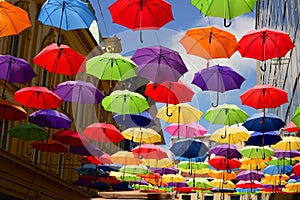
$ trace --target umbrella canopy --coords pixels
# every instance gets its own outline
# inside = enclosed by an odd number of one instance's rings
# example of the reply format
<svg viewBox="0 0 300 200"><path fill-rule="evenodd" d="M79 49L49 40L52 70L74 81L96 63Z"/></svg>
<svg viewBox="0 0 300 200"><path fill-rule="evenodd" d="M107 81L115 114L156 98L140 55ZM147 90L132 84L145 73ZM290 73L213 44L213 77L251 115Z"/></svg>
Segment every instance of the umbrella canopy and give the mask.
<svg viewBox="0 0 300 200"><path fill-rule="evenodd" d="M153 172L154 173L159 173L160 175L167 174L176 174L180 171L178 169L174 167L162 168L156 168L150 167L150 168Z"/></svg>
<svg viewBox="0 0 300 200"><path fill-rule="evenodd" d="M180 42L186 50L188 54L199 56L207 60L219 58L230 58L233 53L239 48L235 35L227 31L217 28L213 26L207 26L209 27L195 28L189 29L181 39Z"/></svg>
<svg viewBox="0 0 300 200"><path fill-rule="evenodd" d="M116 154L111 155L111 160L113 163L125 165L138 165L140 164L140 160L136 157L135 156L132 152L124 151L119 151L115 153Z"/></svg>
<svg viewBox="0 0 300 200"><path fill-rule="evenodd" d="M221 128L217 130L211 135L210 139L219 143L235 144L241 142L247 141L250 136L250 134L246 131L245 131L238 127L230 127L226 126L223 128ZM224 133L225 134L225 138L224 135ZM226 135L225 133L226 132Z"/></svg>
<svg viewBox="0 0 300 200"><path fill-rule="evenodd" d="M105 174L105 172L101 169L99 169L97 165L91 164L84 164L84 165L76 169L77 173L80 174L86 175L89 176L99 176L103 174Z"/></svg>
<svg viewBox="0 0 300 200"><path fill-rule="evenodd" d="M178 156L188 158L201 157L205 155L208 150L208 148L201 140L188 138L186 139L182 139L175 142L174 142L170 148L170 151L176 156Z"/></svg>
<svg viewBox="0 0 300 200"><path fill-rule="evenodd" d="M38 54L34 57L34 63L40 66L50 72L56 74L62 74L70 76L72 76L81 72L85 71L84 65L85 59L85 57L70 47L66 45L61 45L59 46L55 43L52 44L47 46Z"/></svg>
<svg viewBox="0 0 300 200"><path fill-rule="evenodd" d="M263 144L266 145L271 145L275 144L280 141L282 140L281 136L277 133L273 131L268 131L270 132L263 132L265 133L259 132L253 132L250 137L245 143L247 145L262 146ZM263 143L261 142L264 141Z"/></svg>
<svg viewBox="0 0 300 200"><path fill-rule="evenodd" d="M205 190L203 189L208 189L212 188L212 187L210 183L207 179L203 178L197 178L199 177L193 179L189 179L187 182L187 185L200 189Z"/></svg>
<svg viewBox="0 0 300 200"><path fill-rule="evenodd" d="M163 46L152 46L138 49L131 58L138 66L138 75L147 79L155 83L172 82L177 82L180 77L188 71L188 70L179 53L171 49L167 48Z"/></svg>
<svg viewBox="0 0 300 200"><path fill-rule="evenodd" d="M113 22L121 25L133 30L145 30L149 29L152 30L156 30L160 28L169 22L173 20L173 16L171 6L172 5L163 0L134 0L130 1L124 0L120 0L112 4L109 8L110 14L111 12Z"/></svg>
<svg viewBox="0 0 300 200"><path fill-rule="evenodd" d="M9 101L5 100L4 101L1 97L0 99L0 119L5 119L13 121L15 120L19 120L26 119L27 117L27 112L21 107Z"/></svg>
<svg viewBox="0 0 300 200"><path fill-rule="evenodd" d="M287 151L296 150L300 150L300 138L298 137L288 136L290 137L283 137L281 141L272 146L275 149L283 150Z"/></svg>
<svg viewBox="0 0 300 200"><path fill-rule="evenodd" d="M88 138L92 140L93 140L104 143L115 142L119 142L123 140L124 138L120 131L112 124L102 123L93 123L86 127L82 134Z"/></svg>
<svg viewBox="0 0 300 200"><path fill-rule="evenodd" d="M143 165L157 168L166 168L170 167L174 165L170 160L169 158L163 158L159 160L157 159L143 159Z"/></svg>
<svg viewBox="0 0 300 200"><path fill-rule="evenodd" d="M221 171L211 170L208 172L208 176L212 177L217 179L230 180L236 179L236 173L232 171Z"/></svg>
<svg viewBox="0 0 300 200"><path fill-rule="evenodd" d="M221 145L215 146L209 149L209 154L214 154L218 156L222 156L230 159L235 158L241 158L242 156L242 155L239 151L235 145L231 144L223 144Z"/></svg>
<svg viewBox="0 0 300 200"><path fill-rule="evenodd" d="M227 170L228 172L232 169L238 168L240 167L242 163L238 160L234 158L233 159L229 159L225 157L221 156L216 156L212 158L208 161L209 164L217 170Z"/></svg>
<svg viewBox="0 0 300 200"><path fill-rule="evenodd" d="M29 115L29 122L36 124L43 127L54 128L58 129L63 128L70 128L72 122L70 118L64 114L56 110L38 110Z"/></svg>
<svg viewBox="0 0 300 200"><path fill-rule="evenodd" d="M250 146L245 146L242 150L241 148L241 153L244 157L251 158L263 158L263 159L274 156L274 150L269 147Z"/></svg>
<svg viewBox="0 0 300 200"><path fill-rule="evenodd" d="M291 120L297 127L297 128L300 127L300 106L298 106L295 111L293 116Z"/></svg>
<svg viewBox="0 0 300 200"><path fill-rule="evenodd" d="M182 103L180 104L165 106L158 110L157 117L167 122L182 124L186 124L191 122L195 122L199 121L202 115L202 112L199 110L185 103Z"/></svg>
<svg viewBox="0 0 300 200"><path fill-rule="evenodd" d="M131 174L119 172L112 171L108 174L110 174L110 176L112 176L116 177L117 180L125 181L127 182L140 181L141 179L142 178L134 174Z"/></svg>
<svg viewBox="0 0 300 200"><path fill-rule="evenodd" d="M110 155L106 153L104 153L100 156L83 156L82 160L83 158L83 162L84 161L90 164L102 164L100 165L107 164L113 164L110 158Z"/></svg>
<svg viewBox="0 0 300 200"><path fill-rule="evenodd" d="M223 104L221 105L216 106L218 107L213 107L208 110L207 111L204 116L204 120L205 119L209 121L213 124L218 124L231 125L240 123L245 122L245 121L248 117L248 114L241 109L237 106L233 104Z"/></svg>
<svg viewBox="0 0 300 200"><path fill-rule="evenodd" d="M300 156L300 152L296 150L274 150L274 156L280 158L291 158L298 157Z"/></svg>
<svg viewBox="0 0 300 200"><path fill-rule="evenodd" d="M60 153L67 153L68 151L68 149L62 144L56 141L52 140L48 140L47 142L35 141L31 144L32 148L39 150L43 152Z"/></svg>
<svg viewBox="0 0 300 200"><path fill-rule="evenodd" d="M5 1L1 1L0 4L0 25L1 23L0 30L0 37L2 37L12 35L16 35L20 33L24 30L29 27L31 27L31 23L29 18L28 13L19 7Z"/></svg>
<svg viewBox="0 0 300 200"><path fill-rule="evenodd" d="M152 172L152 171L147 168L146 166L140 165L126 165L128 166L124 166L119 169L119 171L123 173L134 174L148 174Z"/></svg>
<svg viewBox="0 0 300 200"><path fill-rule="evenodd" d="M71 153L80 155L85 156L101 156L103 153L103 151L102 151L97 147L91 143L88 143L83 146L70 146L69 152Z"/></svg>
<svg viewBox="0 0 300 200"><path fill-rule="evenodd" d="M241 180L236 183L236 187L241 188L249 188L254 189L263 187L262 186L262 185L259 181L255 180L251 180L243 181L245 180Z"/></svg>
<svg viewBox="0 0 300 200"><path fill-rule="evenodd" d="M260 170L266 167L267 166L266 161L267 163L270 159L271 161L271 157L269 157L264 159L260 158L242 158L241 160L242 164L240 168L242 169L249 170Z"/></svg>
<svg viewBox="0 0 300 200"><path fill-rule="evenodd" d="M33 124L24 124L26 123L15 126L7 132L14 138L19 138L26 141L30 141L37 140L41 141L49 137L48 133L41 127L37 125Z"/></svg>
<svg viewBox="0 0 300 200"><path fill-rule="evenodd" d="M244 181L251 180L259 180L263 178L264 177L265 177L264 173L260 171L254 170L246 170L239 172L236 177L237 180L246 180Z"/></svg>
<svg viewBox="0 0 300 200"><path fill-rule="evenodd" d="M30 108L43 109L50 109L59 107L62 101L60 97L51 91L47 88L45 87L34 86L30 87L26 87L19 90L14 94L14 100L19 103L25 106Z"/></svg>
<svg viewBox="0 0 300 200"><path fill-rule="evenodd" d="M54 93L58 95L64 101L71 102L75 102L83 104L98 104L104 97L104 96L92 83L79 80L75 81L66 81L57 85L56 90L55 88Z"/></svg>
<svg viewBox="0 0 300 200"><path fill-rule="evenodd" d="M164 174L162 177L163 181L166 182L174 182L172 183L177 182L181 182L185 181L185 179L182 175L178 174Z"/></svg>
<svg viewBox="0 0 300 200"><path fill-rule="evenodd" d="M300 176L300 163L297 163L297 164L293 166L293 173L298 176Z"/></svg>
<svg viewBox="0 0 300 200"><path fill-rule="evenodd" d="M101 80L116 80L118 81L125 80L132 77L137 76L137 65L130 59L121 55L122 54L116 53L104 53L104 54L97 56L94 57L90 59L86 62L86 73L94 76L100 79Z"/></svg>
<svg viewBox="0 0 300 200"><path fill-rule="evenodd" d="M203 136L207 131L204 127L199 124L195 122L191 122L187 124L176 124L174 123L166 127L164 130L169 133L173 136L178 136L178 135L185 138L191 138L199 136Z"/></svg>
<svg viewBox="0 0 300 200"><path fill-rule="evenodd" d="M125 115L117 114L112 117L113 119L117 124L121 125L121 127L125 129L133 127L138 127L136 126L143 127L149 127L155 124L151 115L146 111L141 112L143 113L135 114L129 114Z"/></svg>
<svg viewBox="0 0 300 200"><path fill-rule="evenodd" d="M288 102L288 97L287 92L277 87L266 84L262 85L257 85L249 89L240 96L243 105L251 106L252 107L257 109L266 108L275 108L283 104Z"/></svg>
<svg viewBox="0 0 300 200"><path fill-rule="evenodd" d="M74 130L61 130L52 135L52 139L57 141L63 144L74 146L85 146L83 145L88 144L88 141L78 132Z"/></svg>
<svg viewBox="0 0 300 200"><path fill-rule="evenodd" d="M225 181L221 179L215 179L210 182L210 183L212 187L220 188L221 190L221 188L224 189L233 189L235 188L235 184L232 181L228 180Z"/></svg>
<svg viewBox="0 0 300 200"><path fill-rule="evenodd" d="M124 130L121 134L123 135L125 139L131 140L134 142L143 143L147 143L151 144L154 143L161 142L161 136L159 133L154 130L150 128L131 128Z"/></svg>
<svg viewBox="0 0 300 200"><path fill-rule="evenodd" d="M300 191L300 182L296 182L298 183L289 183L285 186L286 190L285 191L293 193L299 193Z"/></svg>
<svg viewBox="0 0 300 200"><path fill-rule="evenodd" d="M269 29L267 28L261 28L263 29L253 30L248 32L240 39L239 44L240 48L238 50L242 56L242 57L253 58L258 60L263 61L273 58L280 57L284 57L288 51L294 47L294 45L289 35L282 31Z"/></svg>
<svg viewBox="0 0 300 200"><path fill-rule="evenodd" d="M277 115L270 113L255 113L247 119L245 123L242 125L250 131L265 132L273 131L278 130L283 127L285 126L285 124L282 119L277 116Z"/></svg>
<svg viewBox="0 0 300 200"><path fill-rule="evenodd" d="M139 93L133 92L126 90L116 90L102 100L102 105L106 111L114 112L120 114L138 114L144 111L150 107L145 97Z"/></svg>
<svg viewBox="0 0 300 200"><path fill-rule="evenodd" d="M204 169L208 169L209 165L208 163L196 162L185 161L181 161L177 166L178 169L185 170L190 170L194 171L194 172L203 170Z"/></svg>
<svg viewBox="0 0 300 200"><path fill-rule="evenodd" d="M271 165L267 166L264 170L264 172L265 174L274 175L286 174L292 172L292 166L290 165L277 166L275 165Z"/></svg>
<svg viewBox="0 0 300 200"><path fill-rule="evenodd" d="M299 128L297 126L294 122L290 122L290 124L289 122L283 130L289 132L300 132ZM294 115L296 118L295 114L294 112Z"/></svg>
<svg viewBox="0 0 300 200"><path fill-rule="evenodd" d="M293 165L295 164L295 160L294 159L282 158L274 158L266 163L269 165L284 166L285 164L285 166L289 165Z"/></svg>
<svg viewBox="0 0 300 200"><path fill-rule="evenodd" d="M158 159L168 158L168 156L166 152L159 146L154 144L142 144L138 146L137 146L131 150L136 156L139 156L145 159L155 159L160 160Z"/></svg>

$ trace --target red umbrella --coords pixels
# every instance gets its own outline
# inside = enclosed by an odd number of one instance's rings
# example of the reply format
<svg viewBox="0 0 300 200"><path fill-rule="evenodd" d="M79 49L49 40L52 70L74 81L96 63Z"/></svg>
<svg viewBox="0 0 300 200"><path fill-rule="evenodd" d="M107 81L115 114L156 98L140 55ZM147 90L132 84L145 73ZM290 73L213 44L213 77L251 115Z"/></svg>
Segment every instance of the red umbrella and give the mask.
<svg viewBox="0 0 300 200"><path fill-rule="evenodd" d="M113 164L113 163L110 159L110 155L106 153L104 153L100 156L83 156L83 161L84 161L90 164Z"/></svg>
<svg viewBox="0 0 300 200"><path fill-rule="evenodd" d="M288 51L292 49L294 45L289 35L282 31L274 30L266 28L261 28L263 29L249 31L240 39L239 44L240 48L238 50L243 57L252 58L262 61L264 61L272 58L281 57L285 56ZM266 70L263 67L262 70Z"/></svg>
<svg viewBox="0 0 300 200"><path fill-rule="evenodd" d="M85 60L85 57L68 46L66 45L62 45L62 44L59 46L55 43L52 44L47 46L34 58L34 63L44 68L48 71L52 73L59 74L63 74L71 76L81 72L85 72L85 68L83 64Z"/></svg>
<svg viewBox="0 0 300 200"><path fill-rule="evenodd" d="M92 140L95 140L103 143L114 142L119 142L123 140L124 138L120 131L113 125L112 124L102 123L94 123L92 124L91 124L84 130L83 135Z"/></svg>
<svg viewBox="0 0 300 200"><path fill-rule="evenodd" d="M193 101L192 100L192 96L193 98L194 93L188 86L180 82L165 82L158 84L154 83L150 83L146 85L145 93L144 94L148 96L154 100L154 101L159 102L170 104L176 104Z"/></svg>
<svg viewBox="0 0 300 200"><path fill-rule="evenodd" d="M249 188L253 189L260 188L262 187L262 185L259 181L255 180L247 180L249 181L240 180L240 181L236 183L236 187L238 188L242 188L247 189L247 188L251 189Z"/></svg>
<svg viewBox="0 0 300 200"><path fill-rule="evenodd" d="M26 119L27 117L27 112L21 107L17 105L12 103L12 102L7 101L0 98L0 119L5 119L13 121L15 120L19 120Z"/></svg>
<svg viewBox="0 0 300 200"><path fill-rule="evenodd" d="M269 85L257 85L245 92L240 96L243 105L247 105L257 109L266 108L275 108L283 104L288 102L288 97L287 92L279 88Z"/></svg>
<svg viewBox="0 0 300 200"><path fill-rule="evenodd" d="M300 131L296 125L292 122L291 122L282 130L289 132L300 132Z"/></svg>
<svg viewBox="0 0 300 200"><path fill-rule="evenodd" d="M237 168L241 168L240 167L242 163L238 160L234 158L235 159L229 159L225 157L221 156L215 156L214 158L210 159L208 163L217 170L229 170Z"/></svg>
<svg viewBox="0 0 300 200"><path fill-rule="evenodd" d="M132 149L131 152L133 152L133 154L137 156L141 156L146 159L160 159L167 158L168 156L166 152L159 146L154 144L142 144Z"/></svg>
<svg viewBox="0 0 300 200"><path fill-rule="evenodd" d="M297 163L297 164L293 166L293 173L298 176L300 176L300 163Z"/></svg>
<svg viewBox="0 0 300 200"><path fill-rule="evenodd" d="M171 4L163 0L119 0L112 4L109 8L110 14L111 12L113 22L121 25L133 30L156 30L160 28L166 24L174 19L172 13Z"/></svg>
<svg viewBox="0 0 300 200"><path fill-rule="evenodd" d="M54 140L49 140L46 142L47 141L42 142L40 141L36 141L31 144L32 148L39 150L43 152L60 153L67 153L68 151L67 147L66 147L62 144Z"/></svg>
<svg viewBox="0 0 300 200"><path fill-rule="evenodd" d="M43 109L50 109L59 107L62 101L60 97L59 96L55 94L47 88L45 87L33 86L31 87L26 87L19 90L14 94L14 100L19 103L25 106L30 108Z"/></svg>
<svg viewBox="0 0 300 200"><path fill-rule="evenodd" d="M81 134L74 130L62 130L57 132L52 136L52 140L53 139L57 141L62 143L63 144L74 146L83 146L89 142L81 135Z"/></svg>

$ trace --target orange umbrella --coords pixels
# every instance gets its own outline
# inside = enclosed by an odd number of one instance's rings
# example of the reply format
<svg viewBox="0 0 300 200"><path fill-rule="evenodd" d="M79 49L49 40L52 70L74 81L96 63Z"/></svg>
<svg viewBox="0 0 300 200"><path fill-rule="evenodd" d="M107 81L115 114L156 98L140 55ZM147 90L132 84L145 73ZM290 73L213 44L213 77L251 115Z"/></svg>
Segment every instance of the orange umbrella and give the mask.
<svg viewBox="0 0 300 200"><path fill-rule="evenodd" d="M231 172L223 171L218 171L212 170L208 172L208 176L212 177L217 179L230 180L236 179L236 173L232 171Z"/></svg>
<svg viewBox="0 0 300 200"><path fill-rule="evenodd" d="M111 161L116 164L129 165L137 165L141 163L141 162L137 157L136 158L132 152L124 151L120 151L110 156Z"/></svg>
<svg viewBox="0 0 300 200"><path fill-rule="evenodd" d="M209 26L207 27L199 28L195 28L189 29L180 41L180 42L186 50L188 54L199 56L207 60L218 58L230 58L231 56L239 47L238 43L234 35L231 33L215 27L213 26Z"/></svg>
<svg viewBox="0 0 300 200"><path fill-rule="evenodd" d="M31 23L27 12L20 8L9 3L5 1L0 1L0 37L12 35L16 35L23 31L25 29L31 26Z"/></svg>

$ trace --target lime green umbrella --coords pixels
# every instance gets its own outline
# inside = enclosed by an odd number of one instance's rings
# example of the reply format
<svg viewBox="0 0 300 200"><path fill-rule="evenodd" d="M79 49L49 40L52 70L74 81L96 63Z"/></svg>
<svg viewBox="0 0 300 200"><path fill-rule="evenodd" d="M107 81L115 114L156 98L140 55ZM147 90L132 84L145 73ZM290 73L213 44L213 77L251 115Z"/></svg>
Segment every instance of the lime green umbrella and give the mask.
<svg viewBox="0 0 300 200"><path fill-rule="evenodd" d="M185 170L197 171L198 170L207 169L209 168L209 164L207 163L197 162L181 161L177 166L177 168Z"/></svg>
<svg viewBox="0 0 300 200"><path fill-rule="evenodd" d="M251 146L246 146L240 151L243 156L247 158L261 158L265 159L265 158L274 156L274 150L268 147Z"/></svg>
<svg viewBox="0 0 300 200"><path fill-rule="evenodd" d="M249 115L237 106L233 104L223 104L221 105L216 106L218 107L213 107L208 110L204 116L204 120L205 119L209 121L213 124L218 124L231 125L245 122Z"/></svg>
<svg viewBox="0 0 300 200"><path fill-rule="evenodd" d="M148 174L152 172L152 171L147 168L146 166L140 165L126 165L128 166L124 166L118 170L123 173L134 174Z"/></svg>
<svg viewBox="0 0 300 200"><path fill-rule="evenodd" d="M300 106L298 106L295 111L291 120L299 129L300 127Z"/></svg>
<svg viewBox="0 0 300 200"><path fill-rule="evenodd" d="M120 180L129 182L140 181L141 179L141 177L139 177L133 174L130 174L119 172L112 171L108 174L111 176L115 176L117 180Z"/></svg>
<svg viewBox="0 0 300 200"><path fill-rule="evenodd" d="M271 158L273 159L266 163L269 165L283 166L292 165L293 165L297 162L293 159L285 158Z"/></svg>
<svg viewBox="0 0 300 200"><path fill-rule="evenodd" d="M14 127L10 130L7 132L14 138L18 138L27 141L32 141L37 140L41 141L47 138L48 137L48 133L41 127L37 125L33 124L21 124Z"/></svg>
<svg viewBox="0 0 300 200"><path fill-rule="evenodd" d="M197 178L199 177L192 179L191 179L187 181L187 183L188 185L193 187L196 188L204 190L207 189L212 188L211 184L210 183L207 179L203 178Z"/></svg>
<svg viewBox="0 0 300 200"><path fill-rule="evenodd" d="M94 57L90 59L86 62L86 73L94 76L100 79L101 80L116 80L118 81L125 80L132 77L137 76L137 66L133 61L126 57L123 57L121 54L117 53L104 53L104 54Z"/></svg>
<svg viewBox="0 0 300 200"><path fill-rule="evenodd" d="M227 19L231 20L231 19L236 17L253 11L255 5L257 0L238 0L240 1L232 0L192 0L191 3L200 10L200 12L204 14L206 16L211 16L224 18L224 26L228 27L229 25L230 27L231 23L227 26L226 21L225 19Z"/></svg>
<svg viewBox="0 0 300 200"><path fill-rule="evenodd" d="M126 90L116 90L109 95L104 98L101 103L105 110L108 111L120 114L137 114L141 113L150 107L145 97L139 93L133 92Z"/></svg>
<svg viewBox="0 0 300 200"><path fill-rule="evenodd" d="M153 190L156 188L152 185L150 184L146 185L134 184L133 183L132 188L140 190Z"/></svg>

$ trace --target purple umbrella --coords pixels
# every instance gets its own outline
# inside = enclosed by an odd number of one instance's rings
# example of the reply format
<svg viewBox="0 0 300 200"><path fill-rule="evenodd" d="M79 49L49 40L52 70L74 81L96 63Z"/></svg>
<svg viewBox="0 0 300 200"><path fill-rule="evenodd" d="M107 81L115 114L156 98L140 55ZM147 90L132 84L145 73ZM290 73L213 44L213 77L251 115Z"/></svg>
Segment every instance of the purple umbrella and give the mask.
<svg viewBox="0 0 300 200"><path fill-rule="evenodd" d="M238 150L236 146L232 144L223 144L211 148L208 152L210 154L214 154L218 156L223 156L230 159L235 158L241 158L242 156L242 155Z"/></svg>
<svg viewBox="0 0 300 200"><path fill-rule="evenodd" d="M70 148L69 152L74 154L78 154L84 156L101 156L103 153L99 148L90 143L91 144L89 144L85 146L70 146Z"/></svg>
<svg viewBox="0 0 300 200"><path fill-rule="evenodd" d="M176 187L180 188L181 187L188 187L187 183L185 182L169 182L167 183L168 187Z"/></svg>
<svg viewBox="0 0 300 200"><path fill-rule="evenodd" d="M168 167L170 168L150 168L150 170L154 173L159 173L160 175L167 174L176 174L180 171L179 170L173 167Z"/></svg>
<svg viewBox="0 0 300 200"><path fill-rule="evenodd" d="M2 98L5 98L5 93L6 83L8 82L12 82L24 84L36 76L36 74L31 67L28 62L20 58L17 58L10 55L0 55L0 78L5 81L4 86L2 93Z"/></svg>
<svg viewBox="0 0 300 200"><path fill-rule="evenodd" d="M171 81L176 82L184 74L188 71L188 70L181 57L178 52L175 51L162 46L153 46L149 47L143 48L137 50L134 54L131 59L139 66L138 71L138 75L145 78L150 80L156 83L159 83L167 81Z"/></svg>
<svg viewBox="0 0 300 200"><path fill-rule="evenodd" d="M216 91L217 93L217 105L211 105L213 106L217 106L219 101L219 92L223 93L223 92L235 89L240 89L241 85L245 80L246 79L236 72L231 68L227 66L222 66L217 65L207 68L203 69L196 73L195 74L192 83L193 84L201 88L202 90L207 91Z"/></svg>
<svg viewBox="0 0 300 200"><path fill-rule="evenodd" d="M56 128L54 129L66 128L70 128L72 122L70 118L64 114L56 110L39 110L29 115L29 122L36 124L43 127Z"/></svg>
<svg viewBox="0 0 300 200"><path fill-rule="evenodd" d="M274 153L275 157L282 158L292 158L300 156L300 152L296 150L287 151L281 150L274 150Z"/></svg>
<svg viewBox="0 0 300 200"><path fill-rule="evenodd" d="M149 185L149 184L146 180L142 179L139 181L130 182L131 186L132 184L145 185Z"/></svg>
<svg viewBox="0 0 300 200"><path fill-rule="evenodd" d="M300 182L300 176L298 176L293 173L290 175L290 179L293 179L297 181L298 182Z"/></svg>
<svg viewBox="0 0 300 200"><path fill-rule="evenodd" d="M264 177L264 173L256 170L244 170L246 171L241 171L236 177L237 180L246 180L244 181L253 180L259 180Z"/></svg>
<svg viewBox="0 0 300 200"><path fill-rule="evenodd" d="M69 102L75 102L83 104L98 104L104 97L104 96L92 83L79 80L75 81L67 81L59 84L55 90L54 93L58 95L62 100Z"/></svg>

